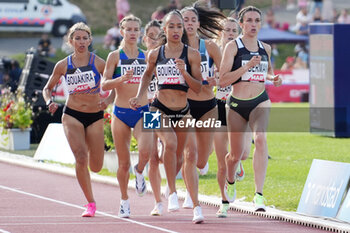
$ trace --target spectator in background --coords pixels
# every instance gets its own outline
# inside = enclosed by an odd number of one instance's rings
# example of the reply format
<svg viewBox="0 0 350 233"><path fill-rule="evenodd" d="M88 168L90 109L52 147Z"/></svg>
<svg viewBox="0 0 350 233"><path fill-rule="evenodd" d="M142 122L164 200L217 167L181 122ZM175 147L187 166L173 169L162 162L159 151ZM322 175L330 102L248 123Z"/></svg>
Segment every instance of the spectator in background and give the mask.
<svg viewBox="0 0 350 233"><path fill-rule="evenodd" d="M265 15L265 27L279 29L280 27L280 23L276 22L275 15L274 16L274 11L271 9L267 10L267 11Z"/></svg>
<svg viewBox="0 0 350 233"><path fill-rule="evenodd" d="M313 1L310 12L312 14L314 14L316 9L319 9L320 12L322 12L323 4L323 0L313 0Z"/></svg>
<svg viewBox="0 0 350 233"><path fill-rule="evenodd" d="M341 24L350 24L350 16L348 14L348 10L346 9L342 9L341 12L340 16L338 18L337 22Z"/></svg>
<svg viewBox="0 0 350 233"><path fill-rule="evenodd" d="M116 22L113 27L108 30L104 38L104 46L103 46L105 49L114 50L118 47L122 39L122 37L120 31L118 22Z"/></svg>
<svg viewBox="0 0 350 233"><path fill-rule="evenodd" d="M12 60L11 63L11 68L9 72L10 82L11 91L14 92L16 91L19 83L20 78L22 71L22 69L21 69L18 61L16 60Z"/></svg>
<svg viewBox="0 0 350 233"><path fill-rule="evenodd" d="M296 22L297 22L293 30L294 32L295 30L296 34L303 35L307 35L308 33L308 25L311 21L311 17L308 14L307 6L302 6L300 10L296 16Z"/></svg>
<svg viewBox="0 0 350 233"><path fill-rule="evenodd" d="M5 58L2 59L3 64L2 83L2 88L6 88L6 87L10 88L12 92L15 92L17 89L22 71L17 60L12 60Z"/></svg>
<svg viewBox="0 0 350 233"><path fill-rule="evenodd" d="M116 0L115 4L116 6L116 11L118 22L119 22L128 14L130 10L130 6L128 0Z"/></svg>
<svg viewBox="0 0 350 233"><path fill-rule="evenodd" d="M151 16L151 20L156 20L161 21L165 15L166 13L166 8L163 7L163 6L159 6L155 9L157 10L153 12Z"/></svg>
<svg viewBox="0 0 350 233"><path fill-rule="evenodd" d="M52 57L54 57L56 52L55 48L52 47L50 38L49 37L47 33L43 33L45 34L42 34L41 38L38 43L38 49L37 49L39 54L43 56Z"/></svg>
<svg viewBox="0 0 350 233"><path fill-rule="evenodd" d="M297 66L302 68L306 68L308 67L309 57L309 51L308 46L304 43L300 43L295 46L296 57L296 63L295 67Z"/></svg>
<svg viewBox="0 0 350 233"><path fill-rule="evenodd" d="M323 22L322 16L320 8L316 8L313 14L313 19L312 21L316 23Z"/></svg>
<svg viewBox="0 0 350 233"><path fill-rule="evenodd" d="M288 56L283 64L281 68L282 71L290 71L294 68L295 58L291 56Z"/></svg>

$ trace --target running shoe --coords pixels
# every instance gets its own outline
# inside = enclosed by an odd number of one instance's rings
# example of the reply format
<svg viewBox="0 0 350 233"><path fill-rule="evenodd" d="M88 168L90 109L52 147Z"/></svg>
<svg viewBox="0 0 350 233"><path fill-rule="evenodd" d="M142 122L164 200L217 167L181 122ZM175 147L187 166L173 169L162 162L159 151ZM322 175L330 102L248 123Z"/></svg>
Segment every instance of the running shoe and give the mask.
<svg viewBox="0 0 350 233"><path fill-rule="evenodd" d="M134 167L134 172L136 177L135 182L136 192L139 196L143 196L146 191L146 184L145 179L142 173L139 173L137 170L137 163Z"/></svg>
<svg viewBox="0 0 350 233"><path fill-rule="evenodd" d="M236 176L235 180L240 181L242 181L244 179L245 173L242 162L240 160L239 166L237 168L236 172Z"/></svg>
<svg viewBox="0 0 350 233"><path fill-rule="evenodd" d="M173 192L175 193L170 194L168 198L168 212L173 212L178 210L179 208L178 198L176 192Z"/></svg>
<svg viewBox="0 0 350 233"><path fill-rule="evenodd" d="M227 217L227 213L229 208L229 204L227 203L223 204L221 204L219 209L216 214L217 216L217 217L221 218L225 218Z"/></svg>
<svg viewBox="0 0 350 233"><path fill-rule="evenodd" d="M198 224L203 222L204 220L204 218L202 214L202 210L200 206L196 206L193 210L193 223Z"/></svg>
<svg viewBox="0 0 350 233"><path fill-rule="evenodd" d="M257 193L256 193L253 199L254 207L256 212L264 212L266 211L266 207L265 205L266 199L261 195Z"/></svg>
<svg viewBox="0 0 350 233"><path fill-rule="evenodd" d="M157 202L154 208L151 212L151 215L154 216L158 216L162 215L163 211L163 206L162 202L158 202L158 204Z"/></svg>
<svg viewBox="0 0 350 233"><path fill-rule="evenodd" d="M82 217L94 217L96 210L96 204L94 202L90 202L92 203L89 203L83 207L86 207L86 210L82 213Z"/></svg>
<svg viewBox="0 0 350 233"><path fill-rule="evenodd" d="M188 191L186 189L186 196L184 201L182 207L186 209L193 209L193 204L192 200Z"/></svg>
<svg viewBox="0 0 350 233"><path fill-rule="evenodd" d="M122 218L126 218L130 217L130 205L129 200L123 200L121 199L120 203L120 207L118 216Z"/></svg>
<svg viewBox="0 0 350 233"><path fill-rule="evenodd" d="M236 189L235 185L237 184L233 183L235 184L230 184L226 181L225 183L224 192L226 198L230 203L234 202L234 201L236 197Z"/></svg>
<svg viewBox="0 0 350 233"><path fill-rule="evenodd" d="M204 168L200 169L199 170L200 175L206 175L208 173L209 169L209 163L207 162Z"/></svg>

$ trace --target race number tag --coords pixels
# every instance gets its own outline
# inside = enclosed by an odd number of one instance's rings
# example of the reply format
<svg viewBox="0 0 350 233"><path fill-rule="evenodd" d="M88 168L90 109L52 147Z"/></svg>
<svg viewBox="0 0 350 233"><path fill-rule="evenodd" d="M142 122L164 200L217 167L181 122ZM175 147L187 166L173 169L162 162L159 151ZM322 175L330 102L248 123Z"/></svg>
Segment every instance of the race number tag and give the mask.
<svg viewBox="0 0 350 233"><path fill-rule="evenodd" d="M158 79L158 83L159 85L174 84L184 84L186 83L184 78L181 73L179 69L178 70L173 59L169 59L169 61L165 64L158 64L156 68L156 74Z"/></svg>
<svg viewBox="0 0 350 233"><path fill-rule="evenodd" d="M231 85L227 86L222 88L218 86L217 89L216 94L216 98L222 100L226 100L230 94L231 90Z"/></svg>
<svg viewBox="0 0 350 233"><path fill-rule="evenodd" d="M266 80L268 68L268 62L266 61L261 61L260 64L254 67L250 68L247 72L242 75L242 81L259 82L265 82ZM250 60L242 60L242 66L246 65L249 61Z"/></svg>
<svg viewBox="0 0 350 233"><path fill-rule="evenodd" d="M82 68L71 69L67 74L65 80L67 87L68 93L70 94L82 92L89 90L95 87L95 83L94 72L90 69L84 67Z"/></svg>
<svg viewBox="0 0 350 233"><path fill-rule="evenodd" d="M132 78L126 81L124 81L124 83L133 84L139 84L142 76L145 71L147 66L144 61L144 59L142 63L137 60L137 59L131 64L125 64L121 65L121 75L123 75L125 74L127 70L133 69L134 70ZM145 64L142 64L143 63Z"/></svg>

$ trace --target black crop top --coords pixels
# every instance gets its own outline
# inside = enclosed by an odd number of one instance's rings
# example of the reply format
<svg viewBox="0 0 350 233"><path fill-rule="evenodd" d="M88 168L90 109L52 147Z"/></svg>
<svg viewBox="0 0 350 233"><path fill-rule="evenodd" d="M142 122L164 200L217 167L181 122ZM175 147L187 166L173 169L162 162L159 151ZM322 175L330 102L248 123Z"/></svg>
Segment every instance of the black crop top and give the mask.
<svg viewBox="0 0 350 233"><path fill-rule="evenodd" d="M235 40L238 49L237 54L234 59L233 65L231 71L234 71L238 69L248 63L253 56L259 55L261 56L261 60L260 64L256 66L251 68L237 80L233 83L231 84L233 85L241 81L250 82L265 82L268 71L268 55L265 49L260 41L258 39L258 48L259 48L257 52L252 52L247 49L244 45L240 37Z"/></svg>
<svg viewBox="0 0 350 233"><path fill-rule="evenodd" d="M158 81L158 90L165 89L172 89L179 90L187 92L189 87L184 78L176 67L175 62L175 58L166 58L164 50L165 46L163 45L159 48L159 52L156 63L156 74ZM191 76L191 68L188 61L188 46L185 44L183 50L179 58L185 61L186 66L186 70Z"/></svg>

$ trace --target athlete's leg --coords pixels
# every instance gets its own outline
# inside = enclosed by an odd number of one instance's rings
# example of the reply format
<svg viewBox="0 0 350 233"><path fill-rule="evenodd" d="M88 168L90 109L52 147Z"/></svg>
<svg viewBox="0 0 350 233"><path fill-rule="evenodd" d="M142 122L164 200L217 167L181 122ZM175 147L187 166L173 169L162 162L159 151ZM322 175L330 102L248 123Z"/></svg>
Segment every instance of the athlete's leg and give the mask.
<svg viewBox="0 0 350 233"><path fill-rule="evenodd" d="M154 142L153 141L153 131L149 130L149 131L144 130L143 132L142 127L142 120L139 120L136 124L133 132L136 139L138 143L139 159L137 169L141 174L149 160L150 155L152 152Z"/></svg>
<svg viewBox="0 0 350 233"><path fill-rule="evenodd" d="M86 142L88 147L89 153L89 166L92 172L98 172L102 169L104 156L104 137L103 120L101 119L92 124L86 128Z"/></svg>
<svg viewBox="0 0 350 233"><path fill-rule="evenodd" d="M77 179L82 190L88 202L95 202L92 191L90 175L88 168L88 148L86 144L85 137L85 130L83 125L78 120L71 116L64 113L62 117L63 128L69 144L72 151L74 155L76 164L75 163L75 168Z"/></svg>
<svg viewBox="0 0 350 233"><path fill-rule="evenodd" d="M263 193L263 188L266 175L268 160L268 150L266 136L266 132L268 125L269 115L271 103L270 100L268 100L261 103L251 112L250 116L250 120L249 124L254 133L255 148L254 153L253 164L255 176L255 186L256 192Z"/></svg>
<svg viewBox="0 0 350 233"><path fill-rule="evenodd" d="M201 169L205 167L209 157L213 149L213 145L214 135L216 129L209 129L199 128L197 129L196 130L197 150L198 157L197 166L197 167ZM218 117L218 110L217 105L216 107L212 109L203 115L200 120L204 121L208 119L217 119Z"/></svg>
<svg viewBox="0 0 350 233"><path fill-rule="evenodd" d="M113 116L111 125L112 129L112 134L118 158L118 164L117 177L119 185L121 192L121 200L128 200L128 196L127 192L129 177L129 170L131 162L130 161L130 152L129 152L131 136L131 129L124 123L114 115Z"/></svg>
<svg viewBox="0 0 350 233"><path fill-rule="evenodd" d="M217 173L217 179L219 186L221 192L222 200L227 201L225 196L224 193L224 188L226 180L226 168L225 157L228 153L228 137L227 128L226 126L222 126L218 131L219 132L215 132L214 139L214 145L217 158L217 164L218 168Z"/></svg>
<svg viewBox="0 0 350 233"><path fill-rule="evenodd" d="M162 202L161 197L161 177L159 169L159 162L160 162L157 145L157 137L154 133L153 146L153 147L151 155L149 161L149 170L148 174L153 193L156 203Z"/></svg>
<svg viewBox="0 0 350 233"><path fill-rule="evenodd" d="M230 152L226 156L225 161L226 159L226 170L227 174L226 177L229 182L235 182L235 173L242 157L244 152L245 138L244 136L248 126L247 122L243 117L233 110L229 109L227 115L227 125L229 138L230 148Z"/></svg>
<svg viewBox="0 0 350 233"><path fill-rule="evenodd" d="M183 168L182 172L185 184L188 192L192 200L193 204L194 207L198 205L198 175L196 167L197 163L197 145L196 141L195 132L194 133L192 128L187 134L187 136L188 136L186 145L184 149L184 160L182 168Z"/></svg>

